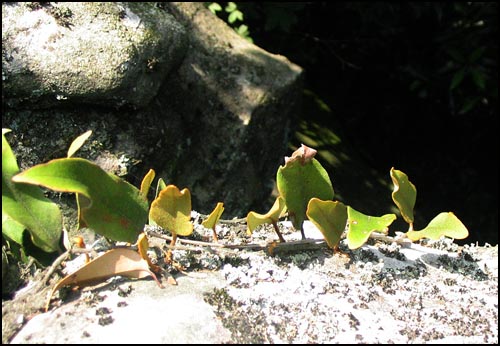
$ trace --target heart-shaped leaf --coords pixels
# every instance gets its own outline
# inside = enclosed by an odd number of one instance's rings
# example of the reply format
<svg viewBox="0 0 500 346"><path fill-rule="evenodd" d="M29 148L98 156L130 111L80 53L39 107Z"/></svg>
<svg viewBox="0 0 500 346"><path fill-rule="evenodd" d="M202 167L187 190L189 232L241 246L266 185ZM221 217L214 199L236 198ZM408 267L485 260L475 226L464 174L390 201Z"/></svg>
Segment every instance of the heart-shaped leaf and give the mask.
<svg viewBox="0 0 500 346"><path fill-rule="evenodd" d="M48 310L52 296L59 289L68 285L73 285L81 287L96 284L116 275L140 279L151 275L161 288L161 283L159 282L154 273L149 270L148 262L142 258L138 252L129 248L116 248L109 251L89 262L79 269L60 280L53 288L46 305L46 310Z"/></svg>
<svg viewBox="0 0 500 346"><path fill-rule="evenodd" d="M348 206L347 208L348 222L348 226L349 226L347 234L348 247L351 249L355 249L361 247L366 242L373 231L378 231L383 233L387 233L389 225L396 219L396 214L387 214L380 217L369 216L361 213Z"/></svg>
<svg viewBox="0 0 500 346"><path fill-rule="evenodd" d="M416 189L414 185L410 182L407 175L401 171L391 168L390 175L394 185L394 188L392 194L392 198L395 203L399 209L404 220L411 225L413 224L414 220L413 210L415 205L416 199Z"/></svg>
<svg viewBox="0 0 500 346"><path fill-rule="evenodd" d="M191 209L191 195L189 190L185 188L181 191L174 185L168 185L165 189L161 190L158 197L152 202L149 217L154 222L161 227L177 235L186 236L190 235L193 231L193 225L190 221Z"/></svg>
<svg viewBox="0 0 500 346"><path fill-rule="evenodd" d="M306 211L309 200L314 197L324 200L331 200L335 194L329 177L327 172L323 167L314 157L317 151L302 144L301 148L297 149L290 158L286 157L284 166L280 166L277 173L277 187L280 194L283 198L295 228L300 230L306 215Z"/></svg>
<svg viewBox="0 0 500 346"><path fill-rule="evenodd" d="M435 240L439 239L441 236L445 236L456 239L463 239L467 238L469 234L467 229L463 223L451 212L442 212L436 216L433 220L431 220L427 227L419 231L408 231L406 234L409 239L413 241L416 241L422 238L427 238Z"/></svg>
<svg viewBox="0 0 500 346"><path fill-rule="evenodd" d="M140 194L139 190L127 182L112 174L106 172L90 161L80 158L67 158L63 159L57 159L33 167L15 176L13 181L40 185L56 191L76 193L79 212L79 228L90 227L96 232L113 240L133 243L143 228L147 217L148 202Z"/></svg>
<svg viewBox="0 0 500 346"><path fill-rule="evenodd" d="M8 130L2 128L2 233L9 238L22 246L22 235L25 229L30 233L31 239L34 245L47 252L54 252L59 250L59 240L61 236L62 228L62 215L57 205L45 197L42 190L39 187L12 181L12 178L19 170L15 157L4 135Z"/></svg>
<svg viewBox="0 0 500 346"><path fill-rule="evenodd" d="M337 247L340 241L342 233L343 233L346 227L347 215L347 207L342 202L336 201L323 201L317 198L312 198L309 202L306 213L309 219L322 233L329 247L333 249Z"/></svg>
<svg viewBox="0 0 500 346"><path fill-rule="evenodd" d="M67 157L70 158L84 143L90 136L92 133L91 129L83 134L77 137L71 144L69 148L67 153Z"/></svg>
<svg viewBox="0 0 500 346"><path fill-rule="evenodd" d="M284 199L280 196L278 196L270 210L265 214L260 214L252 211L247 214L247 234L251 235L254 230L260 225L268 223L276 223L279 219L283 212L285 208L285 204Z"/></svg>

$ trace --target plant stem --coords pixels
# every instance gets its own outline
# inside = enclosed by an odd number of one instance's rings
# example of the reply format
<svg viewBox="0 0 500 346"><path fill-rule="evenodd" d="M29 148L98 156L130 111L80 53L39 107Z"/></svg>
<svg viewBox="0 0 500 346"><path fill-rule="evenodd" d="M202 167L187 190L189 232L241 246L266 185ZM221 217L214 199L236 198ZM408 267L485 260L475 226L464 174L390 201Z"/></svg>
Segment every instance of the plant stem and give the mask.
<svg viewBox="0 0 500 346"><path fill-rule="evenodd" d="M281 243L285 243L286 242L284 238L279 230L279 228L276 221L273 220L272 223L273 226L275 231L277 234Z"/></svg>

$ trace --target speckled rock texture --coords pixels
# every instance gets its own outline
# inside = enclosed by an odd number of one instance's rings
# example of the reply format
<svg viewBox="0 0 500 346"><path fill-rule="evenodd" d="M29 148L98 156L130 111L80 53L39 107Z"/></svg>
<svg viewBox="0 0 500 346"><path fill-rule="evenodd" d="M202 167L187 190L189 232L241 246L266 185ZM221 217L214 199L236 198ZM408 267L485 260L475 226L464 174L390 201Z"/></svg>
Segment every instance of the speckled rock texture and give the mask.
<svg viewBox="0 0 500 346"><path fill-rule="evenodd" d="M139 107L147 105L156 94L165 76L180 62L186 51L187 41L185 29L168 12L158 10L149 3L111 3L70 2L66 3L2 3L2 75L4 92L9 103L27 102L33 107L56 106L61 103L86 103L94 105L117 106L129 104Z"/></svg>
<svg viewBox="0 0 500 346"><path fill-rule="evenodd" d="M151 168L168 183L191 189L194 209L208 213L218 201L224 201L226 216L244 214L251 209L263 212L273 202L269 199L276 170L287 147L291 125L300 104L302 88L302 69L281 56L273 55L246 41L199 3L2 3L2 52L3 104L2 127L12 129L7 138L22 169L56 158L64 157L68 146L75 137L90 129L94 134L76 155L95 161L107 170L125 178L137 186L146 172Z"/></svg>
<svg viewBox="0 0 500 346"><path fill-rule="evenodd" d="M20 330L14 338L5 340L14 343L309 343L498 343L498 247L466 245L460 248L450 240L424 241L419 244L372 241L358 249L350 251L342 240L341 248L346 254L333 253L322 242L322 234L307 220L304 230L308 239L317 239L317 246L308 249L288 247L286 251L275 249L273 257L265 250L242 250L214 248L174 251L173 259L185 269L181 272L172 270L178 286L167 285L161 290L153 280L109 279L106 283L57 296L49 312L40 314L37 310L21 309L28 301L19 293L19 299L2 306L12 324L18 323ZM271 227L262 227L248 237L240 224L222 224L217 227L220 244L267 244L277 238ZM300 232L294 231L290 222L280 222L279 226L287 242L300 239ZM190 239L210 239L211 231L201 226L194 217L195 231ZM150 237L150 244L165 250L165 242L156 242Z"/></svg>

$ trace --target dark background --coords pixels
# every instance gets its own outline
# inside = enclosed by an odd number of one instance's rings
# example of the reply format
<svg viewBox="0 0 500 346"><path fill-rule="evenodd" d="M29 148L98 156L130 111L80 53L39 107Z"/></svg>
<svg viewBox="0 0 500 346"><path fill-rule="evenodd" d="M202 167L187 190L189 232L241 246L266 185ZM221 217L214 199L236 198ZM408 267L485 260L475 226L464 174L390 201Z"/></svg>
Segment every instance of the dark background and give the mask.
<svg viewBox="0 0 500 346"><path fill-rule="evenodd" d="M415 227L420 230L441 211L453 211L468 228L470 235L465 242L498 244L497 178L498 174L497 110L498 94L498 5L492 2L400 3L313 2L309 3L236 3L244 18L228 23L237 29L242 23L248 26L250 36L257 45L273 53L282 54L305 69L305 105L299 123L306 124L298 129L290 144L291 148L299 146L303 137L297 132L306 131L314 137L307 125L314 120L316 129L329 129L341 137L367 166L390 183L389 171L392 166L405 172L417 188L416 213L422 221ZM336 189L334 165L318 159L326 165ZM219 3L224 9L216 14L228 22L227 3ZM329 145L323 136L321 151L328 151ZM376 215L375 211L363 210L363 206L353 206L367 214ZM335 145L330 146L331 153L335 153Z"/></svg>

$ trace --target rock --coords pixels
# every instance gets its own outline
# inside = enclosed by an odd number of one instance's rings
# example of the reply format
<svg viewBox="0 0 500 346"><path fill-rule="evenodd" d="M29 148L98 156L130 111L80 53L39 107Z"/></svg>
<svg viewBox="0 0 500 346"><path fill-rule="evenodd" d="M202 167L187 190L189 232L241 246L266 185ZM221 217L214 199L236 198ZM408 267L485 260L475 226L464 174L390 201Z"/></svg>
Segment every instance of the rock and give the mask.
<svg viewBox="0 0 500 346"><path fill-rule="evenodd" d="M350 252L343 240L340 248L349 255L335 254L323 245L309 250L292 250L271 256L262 251L208 251L194 252L174 250L174 259L188 268L187 274L176 274L178 285L160 289L152 280L110 279L107 283L85 289L82 293L71 293L60 306L30 319L11 342L16 343L184 343L439 343L498 343L498 247L458 246L448 239L413 244L372 242ZM238 238L239 226L231 225L218 229L220 242L259 243L277 239L273 229L264 227L255 231L250 239ZM300 233L292 229L290 222L280 222L280 228L287 241L301 239ZM307 220L304 232L309 239L323 239L321 233ZM220 260L216 270L206 271L214 263L208 258ZM199 236L209 230L194 227Z"/></svg>
<svg viewBox="0 0 500 346"><path fill-rule="evenodd" d="M221 322L215 315L213 307L204 301L203 294L222 284L220 274L214 274L199 278L182 277L178 279L179 286L167 286L161 290L154 281L142 281L116 280L100 289L83 292L80 298L48 313L37 315L29 321L29 327L21 330L11 342L16 343L119 343L171 343L175 344L192 343L224 343L230 341L231 333L223 327Z"/></svg>
<svg viewBox="0 0 500 346"><path fill-rule="evenodd" d="M165 77L180 61L185 53L187 41L184 28L169 14L149 3L110 3L71 2L65 3L2 3L2 39L3 45L2 68L3 87L8 103L27 102L31 108L38 107L58 106L62 103L79 103L110 106L132 105L138 108L147 105L156 94Z"/></svg>
<svg viewBox="0 0 500 346"><path fill-rule="evenodd" d="M224 203L226 217L245 215L249 210L264 211L273 203L269 199L276 171L286 151L291 126L301 98L302 69L283 57L271 54L246 41L199 3L165 3L159 7L152 3L39 3L3 3L3 50L2 59L4 86L2 127L14 130L7 136L22 170L57 157L64 157L71 140L89 129L94 133L76 155L96 161L104 168L125 178L137 187L146 172L151 168L168 183L191 189L194 209L208 214L219 200ZM78 34L87 35L78 41Z"/></svg>

